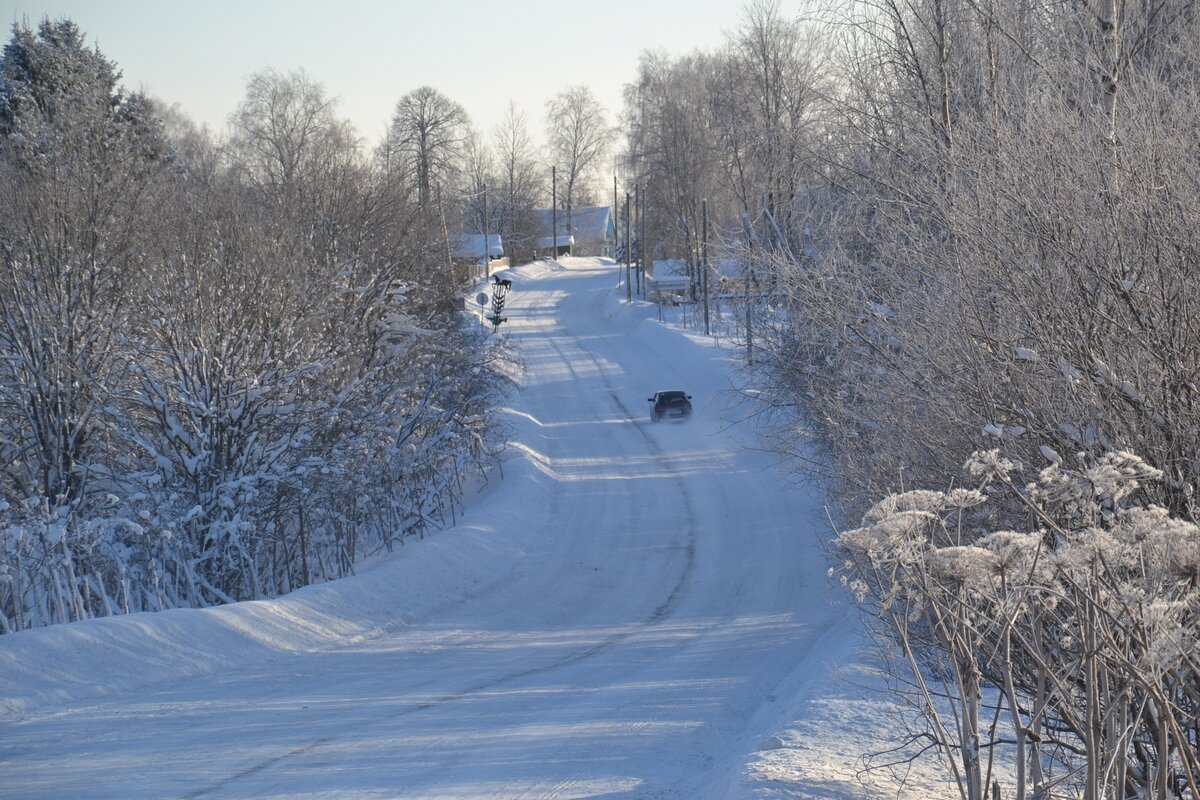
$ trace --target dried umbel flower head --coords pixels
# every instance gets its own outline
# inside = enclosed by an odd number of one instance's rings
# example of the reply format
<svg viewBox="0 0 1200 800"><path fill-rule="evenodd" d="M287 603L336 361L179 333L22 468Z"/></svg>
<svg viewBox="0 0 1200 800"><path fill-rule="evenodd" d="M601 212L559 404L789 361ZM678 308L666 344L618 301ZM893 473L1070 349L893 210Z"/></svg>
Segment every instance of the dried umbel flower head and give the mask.
<svg viewBox="0 0 1200 800"><path fill-rule="evenodd" d="M949 546L933 550L926 554L926 562L932 575L940 579L969 584L985 583L996 571L997 559L994 553L984 548L976 546Z"/></svg>
<svg viewBox="0 0 1200 800"><path fill-rule="evenodd" d="M981 538L977 544L995 555L997 570L1002 573L1011 573L1028 568L1037 556L1043 541L1044 532L1040 530L1032 532L1000 531L989 534Z"/></svg>
<svg viewBox="0 0 1200 800"><path fill-rule="evenodd" d="M916 490L890 495L872 506L863 516L862 524L867 525L877 522L899 512L926 512L936 514L976 507L986 502L988 497L978 490L957 488L947 491Z"/></svg>
<svg viewBox="0 0 1200 800"><path fill-rule="evenodd" d="M1008 474L1017 470L1017 465L1012 461L1002 456L997 448L984 451L975 451L967 461L965 467L970 475L982 479L985 483L995 479L1007 478Z"/></svg>

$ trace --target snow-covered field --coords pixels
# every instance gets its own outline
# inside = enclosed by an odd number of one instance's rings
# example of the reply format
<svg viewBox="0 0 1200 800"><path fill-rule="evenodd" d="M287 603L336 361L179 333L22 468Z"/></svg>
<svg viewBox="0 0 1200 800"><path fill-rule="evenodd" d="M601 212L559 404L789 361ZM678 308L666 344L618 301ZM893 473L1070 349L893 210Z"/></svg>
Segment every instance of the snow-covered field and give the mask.
<svg viewBox="0 0 1200 800"><path fill-rule="evenodd" d="M625 304L617 267L593 259L512 269L505 333L518 341L525 365L521 391L504 414L514 433L504 472L472 499L457 526L362 565L358 576L302 590L275 601L100 620L0 637L0 798L836 798L897 796L875 775L859 782L860 754L882 747L883 707L857 664L861 625L828 580L821 545L828 531L819 499L787 487L767 457L741 447L750 434L737 425L727 378L732 351L659 322L653 305ZM684 388L693 395L696 413L687 423L650 423L645 398L664 388ZM930 797L939 791L924 772L901 796Z"/></svg>

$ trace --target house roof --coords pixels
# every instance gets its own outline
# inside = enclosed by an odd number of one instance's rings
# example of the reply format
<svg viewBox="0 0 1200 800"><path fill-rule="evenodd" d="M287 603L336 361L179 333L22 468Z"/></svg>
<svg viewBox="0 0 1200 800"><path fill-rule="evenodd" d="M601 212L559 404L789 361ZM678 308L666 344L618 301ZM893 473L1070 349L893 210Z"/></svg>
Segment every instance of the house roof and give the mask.
<svg viewBox="0 0 1200 800"><path fill-rule="evenodd" d="M450 242L453 258L482 258L484 251L483 246L485 237L481 234L461 234L450 236ZM505 255L500 234L487 234L489 258L499 258Z"/></svg>
<svg viewBox="0 0 1200 800"><path fill-rule="evenodd" d="M549 239L553 237L553 217L551 209L538 209L533 212L537 227L537 232L544 238ZM566 225L565 211L559 211L557 217L558 237L560 241L566 239L569 235Z"/></svg>
<svg viewBox="0 0 1200 800"><path fill-rule="evenodd" d="M545 236L537 239L535 243L535 248L541 250L555 247L556 243L553 236ZM572 246L575 241L573 236L569 236L561 232L557 238L557 246L560 247Z"/></svg>
<svg viewBox="0 0 1200 800"><path fill-rule="evenodd" d="M572 231L567 231L566 212L562 210L558 211L557 220L560 244L569 236L573 236L575 241L611 238L615 233L612 209L608 206L586 206L572 208ZM541 209L534 212L540 233L549 240L553 237L552 209Z"/></svg>
<svg viewBox="0 0 1200 800"><path fill-rule="evenodd" d="M610 237L613 233L612 209L607 206L598 206L572 209L573 232L579 239L601 239Z"/></svg>

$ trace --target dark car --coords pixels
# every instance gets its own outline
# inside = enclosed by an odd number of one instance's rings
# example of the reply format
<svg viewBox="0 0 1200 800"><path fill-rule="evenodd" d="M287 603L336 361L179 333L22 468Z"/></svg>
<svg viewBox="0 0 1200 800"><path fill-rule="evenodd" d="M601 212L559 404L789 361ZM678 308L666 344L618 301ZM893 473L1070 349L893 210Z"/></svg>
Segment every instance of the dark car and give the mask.
<svg viewBox="0 0 1200 800"><path fill-rule="evenodd" d="M666 390L657 392L648 400L652 405L650 416L652 421L656 422L664 418L687 419L692 412L691 396L680 390Z"/></svg>

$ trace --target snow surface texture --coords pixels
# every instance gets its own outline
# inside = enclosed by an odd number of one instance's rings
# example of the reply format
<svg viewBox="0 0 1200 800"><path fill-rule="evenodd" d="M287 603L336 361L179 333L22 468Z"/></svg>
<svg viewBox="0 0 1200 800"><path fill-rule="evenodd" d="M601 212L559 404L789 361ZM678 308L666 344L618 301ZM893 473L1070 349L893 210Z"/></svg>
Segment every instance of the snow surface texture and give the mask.
<svg viewBox="0 0 1200 800"><path fill-rule="evenodd" d="M861 626L826 576L820 501L786 487L766 457L739 447L739 427L727 422L730 351L657 321L653 305L624 303L618 268L596 259L516 268L503 333L517 339L526 365L521 391L505 414L515 433L503 474L470 500L459 525L365 564L354 577L304 589L277 600L95 620L0 637L0 798L834 798L898 796L878 772L860 780L861 754L882 747L883 701L860 684L873 680L855 665ZM650 423L646 398L661 388L684 388L694 396L695 415L686 423ZM925 772L899 796L928 797L946 792Z"/></svg>

